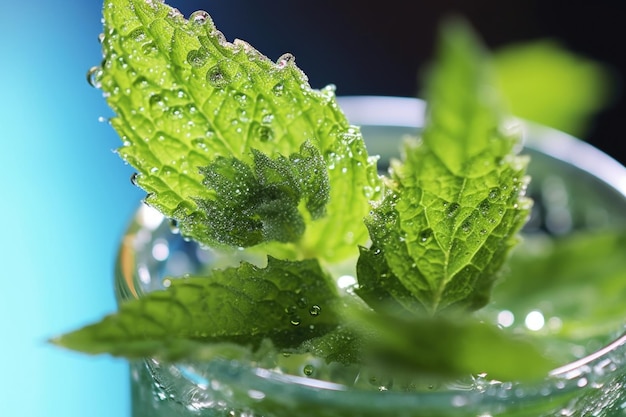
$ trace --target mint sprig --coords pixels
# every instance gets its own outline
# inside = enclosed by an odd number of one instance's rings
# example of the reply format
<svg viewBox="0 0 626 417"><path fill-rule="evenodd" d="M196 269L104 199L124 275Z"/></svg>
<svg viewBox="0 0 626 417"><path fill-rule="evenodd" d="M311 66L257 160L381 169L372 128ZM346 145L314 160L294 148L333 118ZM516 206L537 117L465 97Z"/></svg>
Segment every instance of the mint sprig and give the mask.
<svg viewBox="0 0 626 417"><path fill-rule="evenodd" d="M357 254L356 245L366 243L368 233L360 220L368 213L368 202L380 188L374 159L369 158L358 128L351 126L337 105L332 88L313 90L291 55L285 54L274 63L244 41L236 40L231 43L217 30L207 12L195 12L188 21L176 10L158 1L132 0L105 0L104 5L104 60L98 81L116 115L110 122L124 141L118 153L137 170L136 183L148 192L147 202L177 222L183 234L203 244L212 245L230 241L227 231L219 230L220 239L216 239L216 229L211 223L213 213L196 202L214 199L214 191L205 186L202 168L214 164L217 158L235 158L250 166L254 163L254 150L272 158L298 153L305 142L316 148L323 159L330 187L325 215L312 222L306 207L299 208L307 226L295 246L267 249L276 256L297 255L304 257L312 254L326 261L337 261ZM312 173L315 163L303 179L311 190L325 188L321 175ZM258 239L243 239L243 243L256 244Z"/></svg>
<svg viewBox="0 0 626 417"><path fill-rule="evenodd" d="M505 131L502 108L490 78L488 59L469 30L458 22L448 26L442 34L437 63L432 73L427 94L428 109L426 126L419 142L409 143L404 147L404 160L392 162L388 192L383 201L374 208L366 220L372 241L371 249L362 249L359 271L360 294L375 308L389 308L433 314L449 308L476 309L487 304L493 283L511 248L517 241L517 233L526 221L531 203L524 195L526 159L515 154L520 136Z"/></svg>
<svg viewBox="0 0 626 417"><path fill-rule="evenodd" d="M387 366L450 376L489 370L509 378L528 376L528 368L506 365L507 354L497 354L498 361L489 362L484 354L472 363L475 352L512 348L518 362L534 361L533 375L545 374L552 362L536 359L542 354L490 327L471 320L454 322L455 315L433 318L426 315L454 308L475 309L485 303L492 284L526 216L529 203L523 196L525 160L515 156L516 137L503 133L499 102L492 101L483 66L485 59L467 30L447 26L436 71L430 81L428 125L419 144L407 144L403 162L393 162L391 176L385 184L376 171L376 159L368 156L360 130L350 125L336 103L333 89L313 90L288 53L273 63L244 41L227 42L205 12L195 12L187 21L173 8L154 0L104 0L104 60L98 81L116 115L110 122L124 141L118 153L138 171L135 181L148 192L147 202L178 223L181 233L203 245L251 247L269 254L266 268L243 262L240 267L212 271L206 276L171 277L166 288L121 304L120 311L84 328L55 339L56 344L91 353L108 353L132 358L150 356L168 360L200 360L215 357L250 357L251 352L273 346L284 352L312 354L331 362L368 367ZM376 311L348 294L339 295L333 279L323 268L349 258L354 260L359 253L357 294Z"/></svg>

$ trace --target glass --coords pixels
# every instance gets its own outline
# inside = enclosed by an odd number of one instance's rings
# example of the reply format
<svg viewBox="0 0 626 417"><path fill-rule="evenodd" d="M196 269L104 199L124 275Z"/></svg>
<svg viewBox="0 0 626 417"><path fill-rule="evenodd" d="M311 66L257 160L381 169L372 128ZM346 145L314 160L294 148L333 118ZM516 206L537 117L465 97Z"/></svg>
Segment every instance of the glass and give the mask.
<svg viewBox="0 0 626 417"><path fill-rule="evenodd" d="M626 415L626 338L621 324L607 335L582 344L563 344L556 347L568 351L563 365L535 383L491 382L476 377L468 383L441 387L429 387L413 392L394 391L377 380L353 385L317 379L302 361L295 372L258 367L253 364L219 360L193 365L167 364L151 359L131 362L132 417L187 416L276 417L377 416L410 417L427 416L613 416ZM536 201L525 233L532 240L533 236L565 235L576 231L624 227L626 223L626 169L614 160L587 144L555 130L528 124L523 153L532 156L529 172L532 178L528 193ZM219 255L183 239L166 219L148 207L142 205L133 219L122 243L117 264L115 288L119 302L162 287L162 278L200 270L206 265L219 261ZM424 103L416 99L381 97L343 97L339 101L352 123L360 125L371 154L380 154L383 162L395 154L402 137L416 134L423 123ZM549 324L538 309L530 312L518 326L541 326ZM513 318L487 307L487 313L507 327ZM626 302L623 307L617 306L618 322L626 315Z"/></svg>

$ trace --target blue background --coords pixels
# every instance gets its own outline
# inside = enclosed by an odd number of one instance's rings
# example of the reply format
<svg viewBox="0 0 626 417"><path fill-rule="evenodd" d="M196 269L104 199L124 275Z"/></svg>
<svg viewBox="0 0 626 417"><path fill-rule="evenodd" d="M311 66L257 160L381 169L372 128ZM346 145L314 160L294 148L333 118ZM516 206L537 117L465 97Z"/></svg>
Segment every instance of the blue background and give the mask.
<svg viewBox="0 0 626 417"><path fill-rule="evenodd" d="M2 374L0 381L0 415L5 416L128 416L128 387L125 362L107 357L90 357L54 348L46 343L47 338L98 319L115 308L112 287L112 272L117 244L128 219L144 194L129 183L130 170L113 152L119 140L111 128L97 118L110 115L100 92L90 87L85 80L86 71L101 60L97 37L101 30L99 1L3 1L0 5L0 217L3 231L0 235L1 273L0 321ZM467 13L490 45L546 36L564 39L570 47L609 63L621 74L624 67L620 38L624 31L618 2L596 0L592 6L580 7L569 1L567 14L553 2L511 1L477 1L466 7L462 1L414 2L389 1L365 8L361 2L343 0L308 2L234 0L197 2L180 0L178 5L185 14L199 8L209 10L230 41L237 36L249 41L274 60L284 52L294 52L299 65L309 74L312 86L318 88L332 82L338 85L338 94L378 94L415 96L418 86L416 71L429 57L438 18L449 9ZM618 97L612 108L601 114L588 140L624 161L618 133L624 118L623 99Z"/></svg>

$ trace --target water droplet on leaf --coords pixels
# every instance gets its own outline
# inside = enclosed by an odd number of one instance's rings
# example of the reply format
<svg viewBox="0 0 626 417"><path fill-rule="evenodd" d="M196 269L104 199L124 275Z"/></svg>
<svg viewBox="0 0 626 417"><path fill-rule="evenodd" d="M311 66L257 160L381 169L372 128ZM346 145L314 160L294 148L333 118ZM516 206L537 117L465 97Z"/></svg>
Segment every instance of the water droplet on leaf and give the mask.
<svg viewBox="0 0 626 417"><path fill-rule="evenodd" d="M328 84L322 89L326 92L335 93L337 88L335 84Z"/></svg>
<svg viewBox="0 0 626 417"><path fill-rule="evenodd" d="M301 317L295 316L291 318L290 323L294 326L299 326L301 323L301 319L299 318Z"/></svg>
<svg viewBox="0 0 626 417"><path fill-rule="evenodd" d="M180 233L180 229L177 220L174 219L170 219L169 226L170 230L173 234L177 234Z"/></svg>
<svg viewBox="0 0 626 417"><path fill-rule="evenodd" d="M484 199L479 205L479 213L480 211L481 215L486 216L488 215L491 207L491 205L487 199Z"/></svg>
<svg viewBox="0 0 626 417"><path fill-rule="evenodd" d="M149 101L150 110L154 116L158 116L162 115L163 112L167 110L167 107L163 98L160 94L152 94L154 95L150 96Z"/></svg>
<svg viewBox="0 0 626 417"><path fill-rule="evenodd" d="M208 70L206 77L207 81L215 88L221 89L229 84L230 80L226 74L222 70L218 65L217 65Z"/></svg>
<svg viewBox="0 0 626 417"><path fill-rule="evenodd" d="M142 51L144 55L148 56L156 54L158 51L158 49L155 43L151 41L146 43L142 45Z"/></svg>
<svg viewBox="0 0 626 417"><path fill-rule="evenodd" d="M289 53L285 53L279 57L276 63L279 69L282 69L286 67L291 64L295 64L295 58L293 54Z"/></svg>
<svg viewBox="0 0 626 417"><path fill-rule="evenodd" d="M282 83L277 83L272 89L272 90L276 96L282 96L284 89L284 84Z"/></svg>
<svg viewBox="0 0 626 417"><path fill-rule="evenodd" d="M190 23L198 25L202 25L206 23L210 18L210 16L206 11L202 10L197 10L190 15L189 20Z"/></svg>
<svg viewBox="0 0 626 417"><path fill-rule="evenodd" d="M311 316L318 316L321 312L321 307L318 305L314 305L310 308L309 312Z"/></svg>
<svg viewBox="0 0 626 417"><path fill-rule="evenodd" d="M426 243L432 238L433 232L431 228L427 228L427 229L422 230L419 235L419 239L420 243Z"/></svg>
<svg viewBox="0 0 626 417"><path fill-rule="evenodd" d="M98 66L94 66L89 69L87 73L87 80L90 85L95 88L101 88L101 81L103 73L102 68Z"/></svg>
<svg viewBox="0 0 626 417"><path fill-rule="evenodd" d="M133 83L133 87L143 89L150 87L150 83L144 76L140 76L134 80Z"/></svg>
<svg viewBox="0 0 626 417"><path fill-rule="evenodd" d="M455 203L450 203L447 207L446 211L446 215L449 217L454 217L457 213L460 206L458 203L454 202Z"/></svg>
<svg viewBox="0 0 626 417"><path fill-rule="evenodd" d="M203 49L196 50L190 50L187 55L187 61L191 66L195 68L199 68L205 65L208 59L209 55L207 51Z"/></svg>
<svg viewBox="0 0 626 417"><path fill-rule="evenodd" d="M128 36L134 41L137 42L142 42L146 39L146 35L144 29L140 27L139 27L130 32Z"/></svg>
<svg viewBox="0 0 626 417"><path fill-rule="evenodd" d="M268 126L263 125L259 125L256 129L256 134L260 141L263 142L268 142L274 139L274 133L272 128Z"/></svg>
<svg viewBox="0 0 626 417"><path fill-rule="evenodd" d="M309 364L308 364L304 366L303 370L303 374L306 376L311 376L314 372L315 369L313 365Z"/></svg>

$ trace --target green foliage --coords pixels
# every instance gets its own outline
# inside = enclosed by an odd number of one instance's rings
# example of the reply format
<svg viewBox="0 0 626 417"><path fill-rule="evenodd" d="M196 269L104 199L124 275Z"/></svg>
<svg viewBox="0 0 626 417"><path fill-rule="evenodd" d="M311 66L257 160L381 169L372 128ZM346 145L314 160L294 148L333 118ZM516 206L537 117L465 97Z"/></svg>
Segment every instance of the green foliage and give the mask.
<svg viewBox="0 0 626 417"><path fill-rule="evenodd" d="M498 85L512 113L519 117L559 129L582 138L588 129L593 116L607 105L613 97L612 92L615 83L613 75L609 69L590 59L570 52L556 42L544 40L507 46L494 54L494 59Z"/></svg>
<svg viewBox="0 0 626 417"><path fill-rule="evenodd" d="M148 192L147 202L178 223L183 234L205 245L253 246L269 254L265 269L245 262L238 267L212 271L206 276L185 276L168 280L168 288L122 304L118 313L53 341L59 345L90 353L107 353L132 358L150 356L172 361L251 357L280 351L320 357L329 362L452 378L487 371L490 377L515 380L544 376L553 365L534 346L474 320L461 319L457 312L477 309L487 302L492 286L528 214L530 203L524 196L526 160L515 155L519 137L502 129L505 120L491 80L488 58L467 28L457 25L445 26L437 64L429 80L427 125L419 142L405 144L402 162L395 161L385 184L378 175L374 158L368 156L359 128L350 126L335 100L333 89L313 90L289 53L272 62L244 41L227 42L206 13L197 11L187 21L173 8L155 0L104 0L104 60L97 79L116 115L110 122L124 141L118 153L138 171L136 182ZM357 257L358 294L366 304L347 294L339 295L334 280L322 267Z"/></svg>
<svg viewBox="0 0 626 417"><path fill-rule="evenodd" d="M420 142L406 144L404 151L404 161L392 163L389 190L383 201L374 208L366 221L372 240L371 249L362 249L358 267L360 288L358 292L375 308L382 304L414 312L425 311L431 314L447 308L476 309L485 305L488 300L492 285L511 248L517 241L517 233L525 222L531 203L524 197L526 160L514 154L519 137L503 130L501 106L493 90L486 58L478 43L467 28L457 24L448 26L443 33L437 64L430 79L428 95L428 120Z"/></svg>
<svg viewBox="0 0 626 417"><path fill-rule="evenodd" d="M253 169L237 158L218 156L208 167L200 168L200 172L204 175L204 185L216 194L210 199L197 199L196 204L207 216L208 230L212 234L209 239L232 246L245 247L251 246L267 241L296 242L305 231L305 222L298 208L300 201L306 200L305 207L314 220L324 216L329 194L328 177L324 161L316 148L307 141L301 146L301 152L293 154L288 158L281 156L273 159L262 153L253 149Z"/></svg>
<svg viewBox="0 0 626 417"><path fill-rule="evenodd" d="M513 253L503 278L494 289L494 308L510 310L515 317L523 317L539 307L546 318L558 317L560 326L546 331L565 340L579 342L604 337L623 327L623 301L626 296L626 258L622 255L626 244L626 232L619 228L609 231L582 232L549 240L538 238L527 238ZM608 343L606 339L599 343Z"/></svg>
<svg viewBox="0 0 626 417"><path fill-rule="evenodd" d="M55 339L54 344L90 353L107 353L131 358L154 356L167 360L194 359L203 358L231 342L241 346L256 348L263 339L268 339L279 348L292 348L300 345L303 341L323 334L336 327L339 319L334 311L334 303L338 297L334 283L315 261L283 261L268 257L268 264L264 269L244 262L239 267L213 271L209 276L191 276L169 280L168 290L151 292L143 297L122 304L118 312L106 317L101 321Z"/></svg>
<svg viewBox="0 0 626 417"><path fill-rule="evenodd" d="M438 377L459 377L486 373L488 378L507 381L512 380L521 381L542 378L558 364L553 359L545 356L538 346L529 340L507 334L494 325L482 323L475 319L454 315L450 317L400 316L362 311L351 317L357 333L363 337L362 361L375 369L383 370L401 375L434 375Z"/></svg>
<svg viewBox="0 0 626 417"><path fill-rule="evenodd" d="M303 254L314 253L323 260L336 261L357 254L356 245L367 240L367 231L361 221L368 211L368 199L377 197L369 192L380 188L374 159L368 158L360 131L350 125L336 103L333 89L313 90L289 53L273 62L242 40L228 42L216 28L208 14L197 11L188 21L174 9L158 1L132 0L105 0L104 5L103 64L97 80L116 115L110 122L124 141L118 153L137 170L136 183L148 192L147 202L177 222L183 234L206 245L217 244L211 217L197 202L213 200L215 192L206 186L201 168L214 164L217 158L235 158L250 166L255 160L253 149L272 158L298 153L306 141L323 157L330 186L326 215L311 223L299 241L296 251ZM309 175L305 180L308 190L327 189L322 175ZM306 216L306 209L319 213L314 201L308 199L310 206L300 207L301 215ZM238 241L238 237L220 236L219 241ZM284 220L279 217L269 223L280 223ZM219 234L231 232L222 228Z"/></svg>

